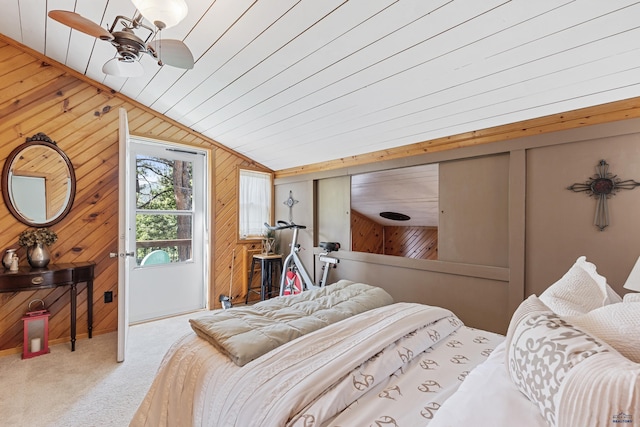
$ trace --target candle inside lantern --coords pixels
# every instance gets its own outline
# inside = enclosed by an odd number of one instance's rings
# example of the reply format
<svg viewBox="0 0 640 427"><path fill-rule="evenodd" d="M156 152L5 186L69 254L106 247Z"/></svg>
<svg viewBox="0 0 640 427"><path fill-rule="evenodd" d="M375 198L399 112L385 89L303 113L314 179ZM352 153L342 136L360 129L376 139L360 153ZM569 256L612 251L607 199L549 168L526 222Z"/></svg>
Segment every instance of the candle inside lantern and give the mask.
<svg viewBox="0 0 640 427"><path fill-rule="evenodd" d="M39 352L41 349L41 338L33 338L31 341L31 352L34 353Z"/></svg>

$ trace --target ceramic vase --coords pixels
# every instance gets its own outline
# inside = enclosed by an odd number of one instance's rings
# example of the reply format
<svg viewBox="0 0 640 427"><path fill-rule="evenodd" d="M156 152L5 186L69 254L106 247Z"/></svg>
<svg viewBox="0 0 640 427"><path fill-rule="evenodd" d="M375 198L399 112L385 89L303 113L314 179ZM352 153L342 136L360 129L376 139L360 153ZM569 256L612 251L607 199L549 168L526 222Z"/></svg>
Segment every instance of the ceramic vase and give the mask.
<svg viewBox="0 0 640 427"><path fill-rule="evenodd" d="M50 252L45 244L39 242L32 246L27 249L27 258L29 263L32 268L43 268L47 266L50 260Z"/></svg>
<svg viewBox="0 0 640 427"><path fill-rule="evenodd" d="M10 269L13 258L15 254L15 249L9 249L7 250L6 250L5 254L2 260L2 263L5 268L6 269Z"/></svg>

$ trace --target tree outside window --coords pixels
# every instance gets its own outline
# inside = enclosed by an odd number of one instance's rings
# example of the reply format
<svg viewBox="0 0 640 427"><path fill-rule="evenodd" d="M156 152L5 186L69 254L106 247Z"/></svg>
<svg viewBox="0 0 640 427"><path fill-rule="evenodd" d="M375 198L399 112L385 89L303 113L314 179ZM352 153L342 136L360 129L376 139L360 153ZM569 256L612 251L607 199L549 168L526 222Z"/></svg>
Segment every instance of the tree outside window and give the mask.
<svg viewBox="0 0 640 427"><path fill-rule="evenodd" d="M136 258L139 265L146 255L155 250L162 250L168 253L172 262L187 261L193 256L191 250L193 201L192 197L193 173L192 163L188 161L171 160L152 156L141 155L136 158L136 241Z"/></svg>

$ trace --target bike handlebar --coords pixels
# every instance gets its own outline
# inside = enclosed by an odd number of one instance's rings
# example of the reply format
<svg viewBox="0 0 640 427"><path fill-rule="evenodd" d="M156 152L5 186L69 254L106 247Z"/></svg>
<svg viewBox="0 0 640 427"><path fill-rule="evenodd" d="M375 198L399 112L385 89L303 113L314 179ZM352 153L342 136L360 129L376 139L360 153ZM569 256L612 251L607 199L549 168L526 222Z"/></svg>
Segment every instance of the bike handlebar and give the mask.
<svg viewBox="0 0 640 427"><path fill-rule="evenodd" d="M265 222L264 225L267 229L274 231L293 228L302 229L306 229L306 226L302 225L299 225L292 222L288 223L286 221L278 220L276 226L272 226Z"/></svg>

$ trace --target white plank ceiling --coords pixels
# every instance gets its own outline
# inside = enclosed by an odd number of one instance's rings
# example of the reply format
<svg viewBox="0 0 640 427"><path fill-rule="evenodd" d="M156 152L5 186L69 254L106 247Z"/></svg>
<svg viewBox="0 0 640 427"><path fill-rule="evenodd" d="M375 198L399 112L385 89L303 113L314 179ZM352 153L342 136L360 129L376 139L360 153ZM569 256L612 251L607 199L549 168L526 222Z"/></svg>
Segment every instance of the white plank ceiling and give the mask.
<svg viewBox="0 0 640 427"><path fill-rule="evenodd" d="M108 29L116 15L132 16L135 10L131 0L1 0L0 29L2 33L275 170L316 163L632 97L640 95L640 2L628 0L188 0L189 14L180 24L163 32L163 38L183 40L194 54L195 66L191 71L157 66L151 57L142 57L145 74L138 78L118 78L102 74L102 64L114 56L115 49L109 44L48 19L47 11L57 9L74 11Z"/></svg>
<svg viewBox="0 0 640 427"><path fill-rule="evenodd" d="M435 163L359 174L351 176L351 207L380 225L423 226L437 227L439 223L439 165ZM409 216L409 218L399 222L379 216L381 212L393 212Z"/></svg>

